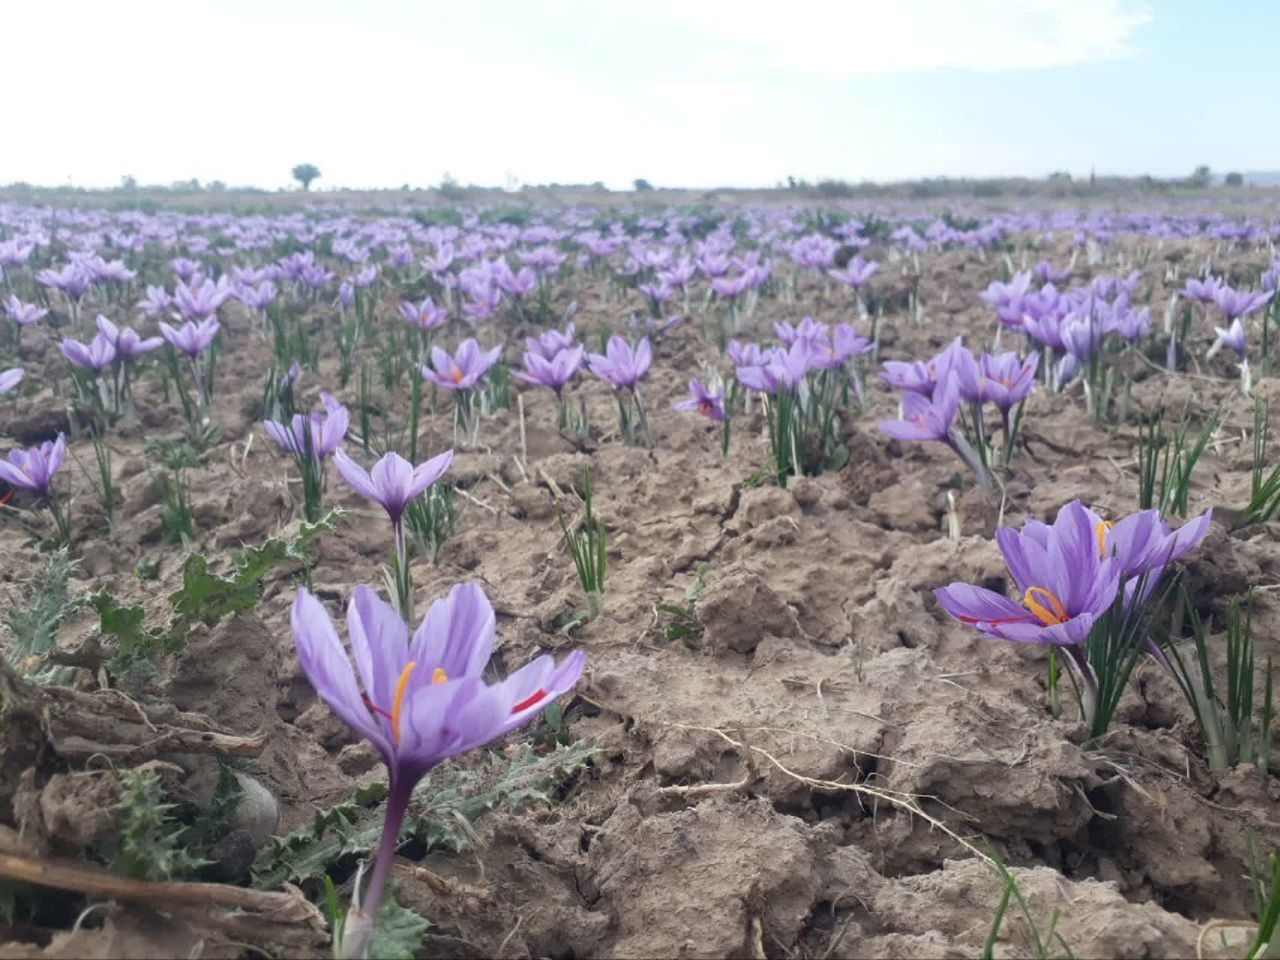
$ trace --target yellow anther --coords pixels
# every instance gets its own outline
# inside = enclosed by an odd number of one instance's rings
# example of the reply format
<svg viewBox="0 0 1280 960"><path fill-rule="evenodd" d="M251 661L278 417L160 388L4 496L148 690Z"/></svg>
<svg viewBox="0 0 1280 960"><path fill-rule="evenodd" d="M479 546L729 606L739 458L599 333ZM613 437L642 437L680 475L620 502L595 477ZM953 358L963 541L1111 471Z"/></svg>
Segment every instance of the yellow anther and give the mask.
<svg viewBox="0 0 1280 960"><path fill-rule="evenodd" d="M1106 556L1106 531L1113 528L1115 524L1109 521L1100 521L1096 527L1096 534L1100 556Z"/></svg>
<svg viewBox="0 0 1280 960"><path fill-rule="evenodd" d="M400 735L400 720L403 703L410 677L419 664L411 661L404 669L398 681L393 701L391 718L392 728L393 745L398 746Z"/></svg>
<svg viewBox="0 0 1280 960"><path fill-rule="evenodd" d="M448 677L446 671L443 669L438 667L433 671L432 680L432 685L441 684L447 681Z"/></svg>
<svg viewBox="0 0 1280 960"><path fill-rule="evenodd" d="M1069 618L1064 606L1061 601L1052 591L1039 587L1030 587L1024 594L1023 602L1044 626L1050 626L1066 622Z"/></svg>

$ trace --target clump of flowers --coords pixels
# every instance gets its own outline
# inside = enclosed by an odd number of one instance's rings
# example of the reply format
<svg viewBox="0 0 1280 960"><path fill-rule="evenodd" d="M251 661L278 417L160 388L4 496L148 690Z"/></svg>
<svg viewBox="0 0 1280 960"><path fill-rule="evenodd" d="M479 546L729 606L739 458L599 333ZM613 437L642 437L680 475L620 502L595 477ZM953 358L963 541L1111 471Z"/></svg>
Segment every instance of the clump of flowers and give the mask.
<svg viewBox="0 0 1280 960"><path fill-rule="evenodd" d="M321 602L305 590L300 590L292 607L291 626L300 663L313 687L334 713L381 754L390 779L383 830L366 886L355 893L336 952L343 957L367 957L374 932L374 920L384 894L405 816L416 785L431 769L451 757L482 746L529 722L579 680L585 661L584 653L576 650L558 664L550 654L538 658L505 679L490 685L483 676L495 644L494 609L478 584L470 583L453 587L446 599L435 601L413 635L400 615L368 586L356 586L347 611L349 653Z"/></svg>
<svg viewBox="0 0 1280 960"><path fill-rule="evenodd" d="M1066 652L1083 717L1095 737L1106 732L1127 680L1142 654L1150 649L1164 663L1149 635L1149 617L1159 598L1156 590L1169 565L1197 546L1207 533L1211 515L1209 511L1172 532L1156 510L1146 510L1113 522L1106 521L1077 500L1061 507L1052 526L1030 518L1020 530L1001 528L995 535L1017 590L1016 600L987 588L959 582L934 590L939 603L951 616L991 637L1016 642L1051 645Z"/></svg>
<svg viewBox="0 0 1280 960"><path fill-rule="evenodd" d="M346 407L329 394L321 392L320 399L325 409L324 413L294 414L288 423L270 420L264 421L264 429L280 448L294 460L303 481L304 501L304 513L308 522L315 523L321 519L325 475L324 461L340 448L349 427L350 415Z"/></svg>
<svg viewBox="0 0 1280 960"><path fill-rule="evenodd" d="M615 335L608 340L605 354L589 354L587 359L591 370L595 375L613 387L617 401L620 430L626 443L645 445L651 440L644 403L639 391L638 384L648 371L652 362L652 348L648 337L643 337L634 349L623 337Z"/></svg>
<svg viewBox="0 0 1280 960"><path fill-rule="evenodd" d="M387 453L367 472L339 448L333 454L338 471L352 488L364 497L379 504L387 513L393 527L394 553L391 582L398 610L406 621L413 618L413 589L404 526L405 510L447 471L453 461L453 451L449 450L419 465L415 466L394 452Z"/></svg>
<svg viewBox="0 0 1280 960"><path fill-rule="evenodd" d="M469 338L461 343L453 356L438 346L431 349L431 364L421 366L422 377L454 394L455 442L461 436L467 439L468 445L475 445L478 433L479 411L477 407L476 396L478 385L502 355L501 345L484 352L475 339Z"/></svg>
<svg viewBox="0 0 1280 960"><path fill-rule="evenodd" d="M7 460L0 460L0 479L15 488L28 491L35 495L38 503L48 508L56 525L58 543L65 544L70 543L70 525L68 513L63 509L53 488L53 481L63 462L66 450L65 436L60 432L54 442L47 441L37 447L10 450Z"/></svg>

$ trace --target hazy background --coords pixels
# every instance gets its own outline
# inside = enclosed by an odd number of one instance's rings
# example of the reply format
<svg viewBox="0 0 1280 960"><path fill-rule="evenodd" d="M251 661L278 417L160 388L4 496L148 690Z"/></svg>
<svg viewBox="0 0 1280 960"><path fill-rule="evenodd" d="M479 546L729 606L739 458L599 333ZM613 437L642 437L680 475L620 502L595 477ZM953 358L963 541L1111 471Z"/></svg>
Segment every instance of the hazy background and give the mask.
<svg viewBox="0 0 1280 960"><path fill-rule="evenodd" d="M1272 59L1280 28L1280 4L1269 0L873 0L453 0L439 3L404 0L121 0L113 3L41 0L5 3L2 67L8 74L0 182L110 187L129 174L142 184L191 179L275 188L289 184L292 165L311 161L323 170L317 188L431 186L448 173L461 182L488 185L598 181L619 189L642 177L659 186L771 186L787 177L892 180L931 176L1043 176L1053 171L1183 177L1201 163L1221 172L1280 168L1280 127Z"/></svg>

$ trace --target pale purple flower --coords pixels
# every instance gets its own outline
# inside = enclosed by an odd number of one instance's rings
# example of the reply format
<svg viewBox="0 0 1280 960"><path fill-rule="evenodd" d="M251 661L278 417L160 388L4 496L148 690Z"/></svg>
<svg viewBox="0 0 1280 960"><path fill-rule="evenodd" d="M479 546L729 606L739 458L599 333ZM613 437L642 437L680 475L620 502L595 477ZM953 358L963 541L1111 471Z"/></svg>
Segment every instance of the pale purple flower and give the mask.
<svg viewBox="0 0 1280 960"><path fill-rule="evenodd" d="M349 410L329 394L321 392L320 397L325 413L295 414L288 425L272 420L264 421L263 425L267 433L285 453L303 457L309 456L316 461L320 461L332 454L341 446L349 426Z"/></svg>
<svg viewBox="0 0 1280 960"><path fill-rule="evenodd" d="M12 368L0 372L0 394L7 393L17 386L24 378L24 370L21 368Z"/></svg>
<svg viewBox="0 0 1280 960"><path fill-rule="evenodd" d="M571 320L563 332L552 329L545 331L536 338L526 338L527 352L549 360L562 351L574 347L575 325Z"/></svg>
<svg viewBox="0 0 1280 960"><path fill-rule="evenodd" d="M1240 361L1244 362L1247 358L1247 332L1240 318L1233 318L1227 328L1215 327L1215 331L1220 342L1234 351L1238 356Z"/></svg>
<svg viewBox="0 0 1280 960"><path fill-rule="evenodd" d="M65 436L60 432L54 442L45 442L39 446L25 450L13 449L9 452L7 460L0 460L0 479L14 487L31 491L42 497L48 497L53 479L63 462L66 448Z"/></svg>
<svg viewBox="0 0 1280 960"><path fill-rule="evenodd" d="M725 418L724 397L722 390L713 391L702 385L697 378L692 378L689 384L689 398L674 404L674 409L684 411L696 411L709 420L716 422L723 422Z"/></svg>
<svg viewBox="0 0 1280 960"><path fill-rule="evenodd" d="M173 297L162 287L149 285L146 289L146 296L136 304L138 309L147 316L156 316L167 313L174 305Z"/></svg>
<svg viewBox="0 0 1280 960"><path fill-rule="evenodd" d="M393 452L386 453L368 473L339 448L333 453L335 466L348 484L362 496L381 505L388 514L393 524L398 524L406 507L441 477L449 468L453 459L453 451L449 450L415 467L408 461Z"/></svg>
<svg viewBox="0 0 1280 960"><path fill-rule="evenodd" d="M1224 285L1214 291L1213 301L1223 312L1228 323L1232 322L1249 315L1267 304L1274 295L1274 291L1239 291Z"/></svg>
<svg viewBox="0 0 1280 960"><path fill-rule="evenodd" d="M98 315L96 323L101 335L107 338L114 346L118 356L128 358L136 357L150 352L162 346L165 341L162 337L154 337L143 339L134 329L127 327L119 327L103 315Z"/></svg>
<svg viewBox="0 0 1280 960"><path fill-rule="evenodd" d="M48 314L48 310L40 307L35 304L21 302L15 295L10 295L5 302L5 311L10 320L22 327L33 325Z"/></svg>
<svg viewBox="0 0 1280 960"><path fill-rule="evenodd" d="M220 329L220 322L215 318L211 317L202 321L189 321L177 329L162 321L159 325L162 335L175 349L193 359L203 352L213 341Z"/></svg>
<svg viewBox="0 0 1280 960"><path fill-rule="evenodd" d="M525 352L523 356L524 370L513 371L512 376L526 383L549 387L558 395L564 387L575 375L580 368L585 358L585 347L577 346L560 350L549 360L536 353Z"/></svg>
<svg viewBox="0 0 1280 960"><path fill-rule="evenodd" d="M588 354L588 361L591 371L599 378L609 383L615 388L627 387L633 389L650 368L652 360L651 346L648 337L642 338L634 351L624 338L614 335L608 342L605 354Z"/></svg>
<svg viewBox="0 0 1280 960"><path fill-rule="evenodd" d="M448 310L443 306L437 306L432 298L428 296L418 304L407 301L402 302L399 306L399 313L405 321L423 331L431 331L441 327L447 322Z"/></svg>
<svg viewBox="0 0 1280 960"><path fill-rule="evenodd" d="M455 391L471 389L501 357L502 347L498 346L483 352L475 339L469 338L461 343L453 357L439 346L431 348L431 366L423 365L421 371L423 376L444 389Z"/></svg>
<svg viewBox="0 0 1280 960"><path fill-rule="evenodd" d="M61 351L74 365L91 370L96 375L100 373L114 362L116 357L116 349L112 341L100 331L87 346L73 339L68 338L61 340Z"/></svg>

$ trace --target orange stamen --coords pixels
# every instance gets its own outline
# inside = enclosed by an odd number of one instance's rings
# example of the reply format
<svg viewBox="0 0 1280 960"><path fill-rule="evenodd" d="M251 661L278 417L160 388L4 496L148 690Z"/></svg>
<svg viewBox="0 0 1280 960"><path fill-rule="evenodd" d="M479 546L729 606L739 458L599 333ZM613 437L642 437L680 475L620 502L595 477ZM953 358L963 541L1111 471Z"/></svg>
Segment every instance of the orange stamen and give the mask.
<svg viewBox="0 0 1280 960"><path fill-rule="evenodd" d="M398 746L400 729L400 720L404 699L407 689L409 680L413 672L419 665L415 662L410 662L404 669L398 681L392 705L391 720L393 745Z"/></svg>
<svg viewBox="0 0 1280 960"><path fill-rule="evenodd" d="M1050 626L1065 623L1069 617L1061 601L1053 592L1041 587L1030 587L1024 594L1023 602L1044 626ZM1043 603L1036 598L1042 598Z"/></svg>
<svg viewBox="0 0 1280 960"><path fill-rule="evenodd" d="M462 369L456 364L452 364L450 375L453 382L460 383L464 376Z"/></svg>
<svg viewBox="0 0 1280 960"><path fill-rule="evenodd" d="M432 680L432 684L435 685L447 682L448 678L447 674L443 668L437 668L433 671Z"/></svg>
<svg viewBox="0 0 1280 960"><path fill-rule="evenodd" d="M1096 534L1100 556L1106 557L1106 531L1115 527L1115 523L1108 521L1100 521L1096 527Z"/></svg>

